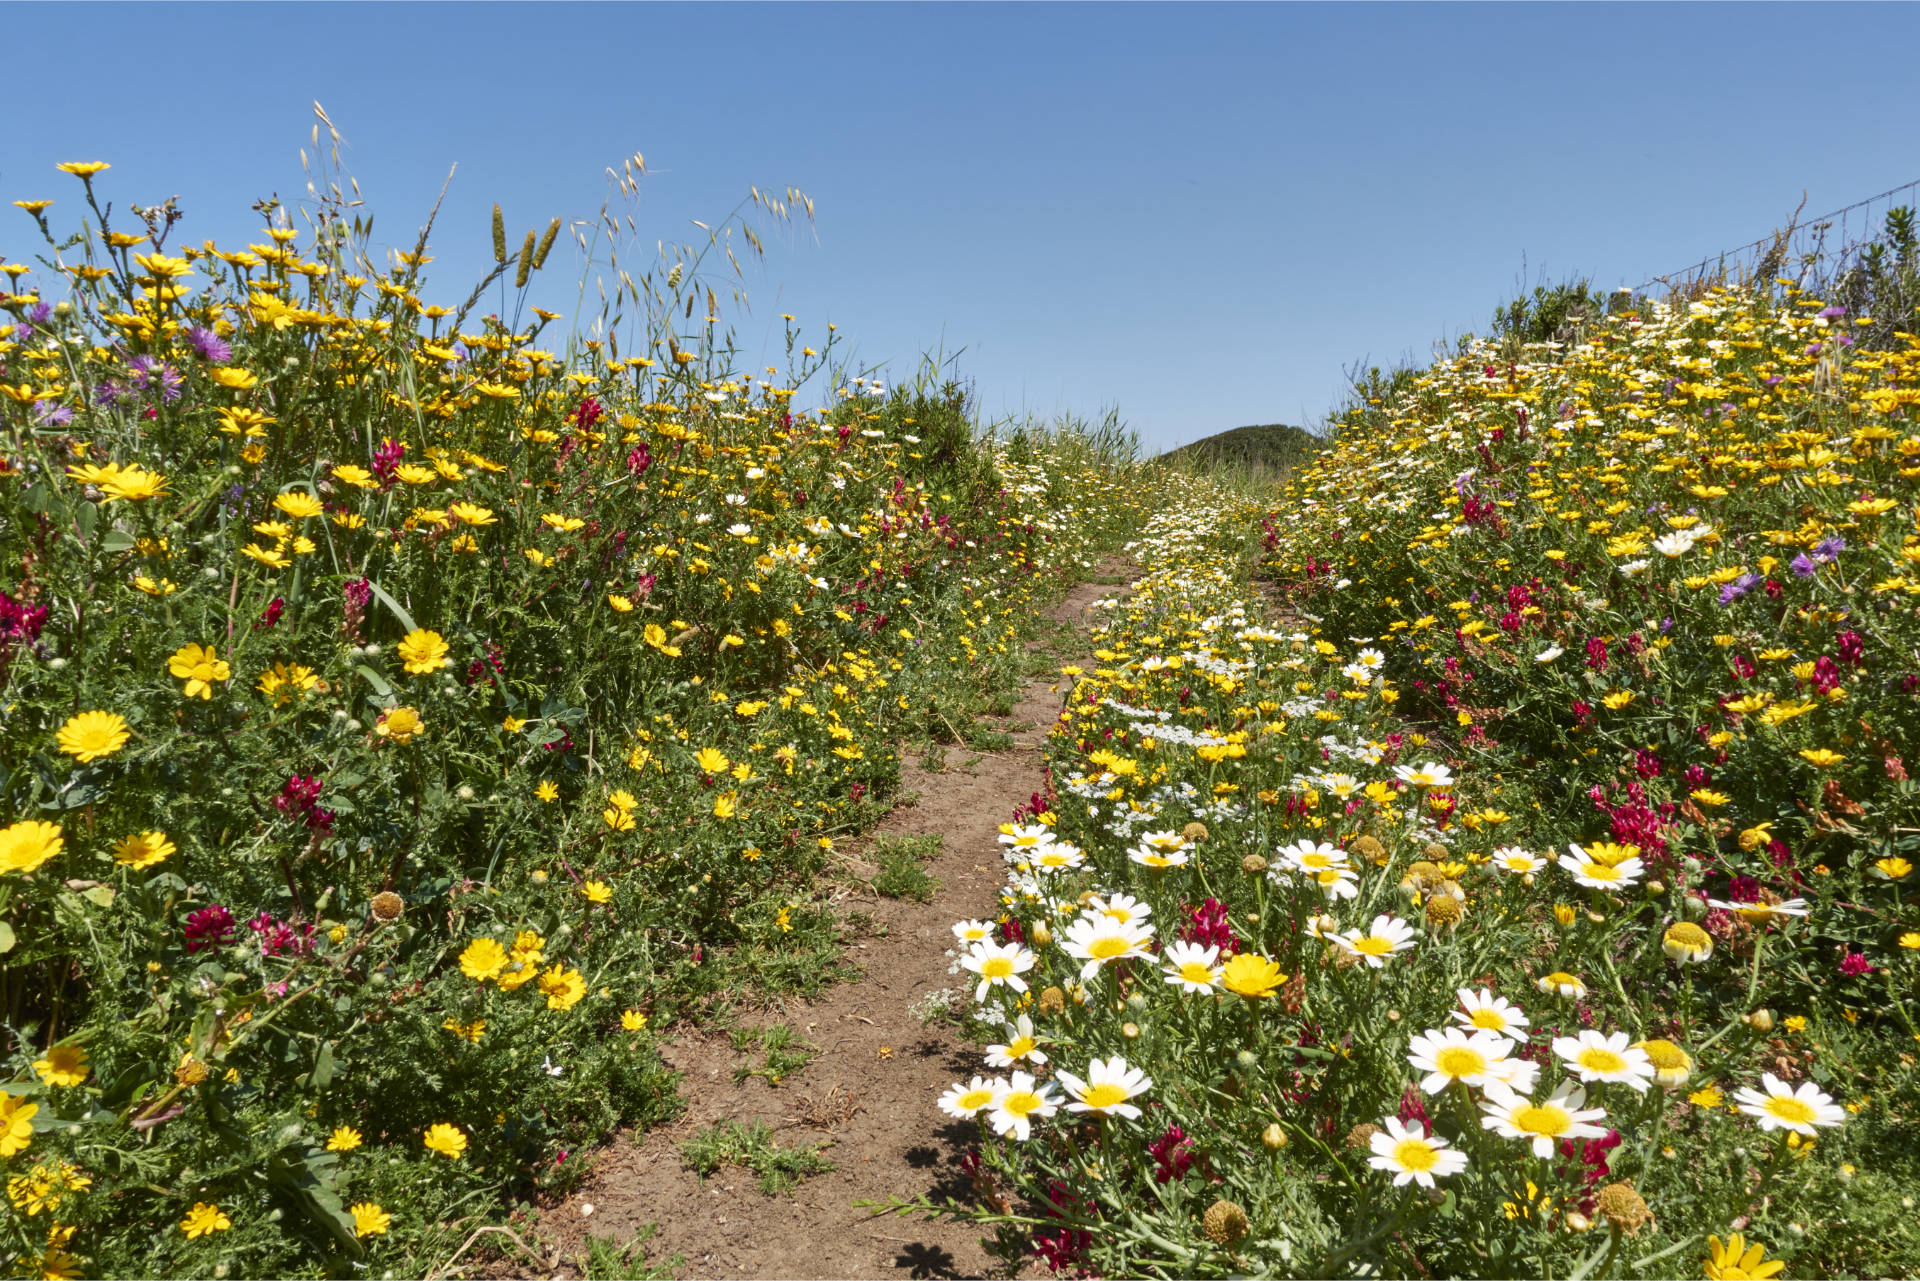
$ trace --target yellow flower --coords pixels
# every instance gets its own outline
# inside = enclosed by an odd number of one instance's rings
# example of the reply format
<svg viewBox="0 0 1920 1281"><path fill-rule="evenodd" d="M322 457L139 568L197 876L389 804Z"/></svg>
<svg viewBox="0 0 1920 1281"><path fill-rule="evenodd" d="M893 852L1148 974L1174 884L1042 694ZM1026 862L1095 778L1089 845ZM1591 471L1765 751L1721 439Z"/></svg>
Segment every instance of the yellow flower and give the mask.
<svg viewBox="0 0 1920 1281"><path fill-rule="evenodd" d="M289 491L276 496L273 505L276 509L299 520L309 519L321 515L324 509L319 499L306 491Z"/></svg>
<svg viewBox="0 0 1920 1281"><path fill-rule="evenodd" d="M1920 950L1920 931L1906 931L1899 936L1898 944L1901 948L1909 950Z"/></svg>
<svg viewBox="0 0 1920 1281"><path fill-rule="evenodd" d="M473 1044L478 1044L484 1035L487 1025L483 1019L464 1024L453 1018L447 1018L442 1025L443 1029L448 1030Z"/></svg>
<svg viewBox="0 0 1920 1281"><path fill-rule="evenodd" d="M426 674L450 665L449 648L443 637L434 630L416 629L408 634L398 645L397 650L407 672L411 674Z"/></svg>
<svg viewBox="0 0 1920 1281"><path fill-rule="evenodd" d="M167 491L168 480L164 475L146 470L136 465L122 469L102 487L109 499L140 502L164 495Z"/></svg>
<svg viewBox="0 0 1920 1281"><path fill-rule="evenodd" d="M33 1129L31 1120L39 1110L37 1104L28 1103L0 1088L0 1157L11 1157L26 1149L32 1141Z"/></svg>
<svg viewBox="0 0 1920 1281"><path fill-rule="evenodd" d="M464 500L453 503L448 510L452 516L463 524L470 526L480 527L497 523L495 513L490 509Z"/></svg>
<svg viewBox="0 0 1920 1281"><path fill-rule="evenodd" d="M60 163L55 166L58 171L86 179L110 168L109 162L92 161L90 162L68 162Z"/></svg>
<svg viewBox="0 0 1920 1281"><path fill-rule="evenodd" d="M624 1031L635 1032L645 1029L648 1025L649 1020L647 1015L642 1011L631 1009L623 1011L621 1018L621 1025Z"/></svg>
<svg viewBox="0 0 1920 1281"><path fill-rule="evenodd" d="M1765 1281L1781 1272L1785 1266L1782 1260L1765 1260L1763 1246L1757 1243L1749 1247L1740 1233L1732 1233L1724 1245L1717 1235L1709 1235L1709 1257L1702 1261L1703 1275L1711 1281Z"/></svg>
<svg viewBox="0 0 1920 1281"><path fill-rule="evenodd" d="M1750 852L1759 848L1772 840L1771 821L1766 821L1744 830L1738 835L1738 843L1742 849Z"/></svg>
<svg viewBox="0 0 1920 1281"><path fill-rule="evenodd" d="M181 1223L182 1230L190 1240L219 1231L229 1230L232 1225L228 1216L215 1205L197 1201Z"/></svg>
<svg viewBox="0 0 1920 1281"><path fill-rule="evenodd" d="M502 721L502 729L509 734L517 734L528 723L526 718L520 718L509 715Z"/></svg>
<svg viewBox="0 0 1920 1281"><path fill-rule="evenodd" d="M564 968L557 963L539 977L539 988L547 997L548 1009L563 1011L571 1008L583 998L586 992L586 985L583 977L578 971Z"/></svg>
<svg viewBox="0 0 1920 1281"><path fill-rule="evenodd" d="M296 695L303 697L321 685L319 677L309 667L281 662L263 674L257 686L260 692L272 700L276 706L283 704Z"/></svg>
<svg viewBox="0 0 1920 1281"><path fill-rule="evenodd" d="M1824 769L1831 768L1845 760L1845 756L1824 748L1818 749L1802 749L1799 753L1802 757L1817 767Z"/></svg>
<svg viewBox="0 0 1920 1281"><path fill-rule="evenodd" d="M711 775L717 775L727 770L730 764L729 758L723 753L716 749L709 747L700 749L695 756L696 762L704 773Z"/></svg>
<svg viewBox="0 0 1920 1281"><path fill-rule="evenodd" d="M340 1152L350 1151L360 1147L363 1141L361 1133L353 1127L342 1126L335 1128L325 1146L327 1151Z"/></svg>
<svg viewBox="0 0 1920 1281"><path fill-rule="evenodd" d="M218 657L217 651L210 646L188 644L183 646L170 657L168 666L171 674L184 682L183 697L210 700L214 683L228 681L230 674L229 664Z"/></svg>
<svg viewBox="0 0 1920 1281"><path fill-rule="evenodd" d="M367 469L353 464L344 464L332 468L332 475L344 483L363 489L377 488L378 482Z"/></svg>
<svg viewBox="0 0 1920 1281"><path fill-rule="evenodd" d="M571 532L582 528L585 523L583 519L556 513L546 513L541 518L542 522L551 528L561 532Z"/></svg>
<svg viewBox="0 0 1920 1281"><path fill-rule="evenodd" d="M284 569L292 563L281 550L264 548L249 542L241 548L242 553L257 562L274 569Z"/></svg>
<svg viewBox="0 0 1920 1281"><path fill-rule="evenodd" d="M56 824L38 820L24 820L0 830L0 873L30 873L61 852L64 840L61 830Z"/></svg>
<svg viewBox="0 0 1920 1281"><path fill-rule="evenodd" d="M112 755L121 749L129 739L130 732L124 719L117 714L104 711L90 711L77 714L66 721L57 733L58 749L85 764Z"/></svg>
<svg viewBox="0 0 1920 1281"><path fill-rule="evenodd" d="M56 1045L48 1050L45 1056L32 1064L34 1070L47 1085L69 1087L82 1084L90 1073L87 1050L77 1045Z"/></svg>
<svg viewBox="0 0 1920 1281"><path fill-rule="evenodd" d="M1731 797L1724 793L1710 789L1695 789L1689 793L1691 799L1703 806L1714 807L1724 806L1730 802Z"/></svg>
<svg viewBox="0 0 1920 1281"><path fill-rule="evenodd" d="M624 613L632 612L634 606L632 600L627 596L616 594L609 594L607 598L609 606L617 612Z"/></svg>
<svg viewBox="0 0 1920 1281"><path fill-rule="evenodd" d="M1626 707L1633 701L1634 695L1632 691L1621 690L1607 694L1602 700L1604 705L1611 710L1616 710Z"/></svg>
<svg viewBox="0 0 1920 1281"><path fill-rule="evenodd" d="M1708 1086L1691 1093L1688 1097L1688 1102L1697 1107L1710 1110L1720 1107L1724 1100L1722 1092L1714 1086Z"/></svg>
<svg viewBox="0 0 1920 1281"><path fill-rule="evenodd" d="M383 1210L376 1202L361 1202L350 1206L350 1212L354 1221L356 1237L385 1234L391 1222L391 1215Z"/></svg>
<svg viewBox="0 0 1920 1281"><path fill-rule="evenodd" d="M1272 995L1275 989L1287 981L1287 977L1271 959L1253 953L1241 953L1230 959L1222 969L1220 983L1224 989L1251 1000L1263 999Z"/></svg>
<svg viewBox="0 0 1920 1281"><path fill-rule="evenodd" d="M581 887L581 894L591 902L598 905L603 905L611 901L613 891L610 886L604 882L596 880L588 880Z"/></svg>
<svg viewBox="0 0 1920 1281"><path fill-rule="evenodd" d="M550 781L542 781L536 788L536 795L542 802L552 802L558 798L559 792L557 785Z"/></svg>
<svg viewBox="0 0 1920 1281"><path fill-rule="evenodd" d="M400 745L409 744L413 738L424 731L424 722L416 710L410 707L396 707L382 714L374 730L376 735Z"/></svg>
<svg viewBox="0 0 1920 1281"><path fill-rule="evenodd" d="M468 1138L457 1126L445 1123L437 1123L427 1128L423 1140L429 1150L454 1160L460 1159L468 1147Z"/></svg>
<svg viewBox="0 0 1920 1281"><path fill-rule="evenodd" d="M469 978L482 983L499 976L508 964L508 955L498 942L491 938L483 937L471 941L461 953L459 961L462 972Z"/></svg>
<svg viewBox="0 0 1920 1281"><path fill-rule="evenodd" d="M178 851L176 846L162 831L151 830L130 835L122 840L114 849L116 860L122 865L135 870L143 870L164 861Z"/></svg>
<svg viewBox="0 0 1920 1281"><path fill-rule="evenodd" d="M1891 856L1878 859L1869 871L1869 875L1890 881L1898 881L1908 876L1913 870L1913 864L1904 857Z"/></svg>
<svg viewBox="0 0 1920 1281"><path fill-rule="evenodd" d="M602 818L609 830L614 832L631 831L635 829L636 821L628 810L617 807L610 807L602 811Z"/></svg>
<svg viewBox="0 0 1920 1281"><path fill-rule="evenodd" d="M722 819L730 819L736 815L738 803L737 793L731 792L725 792L715 797L712 810L714 817Z"/></svg>

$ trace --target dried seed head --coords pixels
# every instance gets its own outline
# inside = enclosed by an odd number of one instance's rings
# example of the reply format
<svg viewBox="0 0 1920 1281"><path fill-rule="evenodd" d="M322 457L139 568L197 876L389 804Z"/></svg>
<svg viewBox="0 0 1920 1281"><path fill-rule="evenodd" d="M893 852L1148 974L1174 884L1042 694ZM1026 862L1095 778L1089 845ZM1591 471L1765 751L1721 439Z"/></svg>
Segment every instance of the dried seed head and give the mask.
<svg viewBox="0 0 1920 1281"><path fill-rule="evenodd" d="M405 903L401 896L391 891L383 891L373 897L370 904L372 917L380 923L390 923L400 918L404 911Z"/></svg>
<svg viewBox="0 0 1920 1281"><path fill-rule="evenodd" d="M1595 1206L1599 1214L1626 1235L1633 1235L1653 1219L1650 1209L1630 1181L1620 1181L1601 1188L1596 1196Z"/></svg>
<svg viewBox="0 0 1920 1281"><path fill-rule="evenodd" d="M1376 865L1383 865L1387 858L1387 853L1381 842L1372 836L1363 834L1353 841L1351 848L1355 854Z"/></svg>
<svg viewBox="0 0 1920 1281"><path fill-rule="evenodd" d="M1459 900L1450 895L1437 893L1428 897L1425 908L1425 916L1429 926L1439 930L1447 930L1457 926L1464 915L1464 910Z"/></svg>
<svg viewBox="0 0 1920 1281"><path fill-rule="evenodd" d="M527 284L533 265L532 261L536 245L536 233L530 230L526 235L522 248L518 256L518 263L515 279L515 288L521 288Z"/></svg>
<svg viewBox="0 0 1920 1281"><path fill-rule="evenodd" d="M556 239L561 226L561 219L554 218L541 239L533 257L533 268L537 270L543 268L548 255Z"/></svg>
<svg viewBox="0 0 1920 1281"><path fill-rule="evenodd" d="M1186 840L1197 843L1208 839L1209 833L1205 825L1197 821L1191 821L1182 828L1181 834Z"/></svg>
<svg viewBox="0 0 1920 1281"><path fill-rule="evenodd" d="M1447 861L1449 857L1449 851L1443 846L1435 842L1426 845L1423 850L1424 857L1433 862L1438 863Z"/></svg>
<svg viewBox="0 0 1920 1281"><path fill-rule="evenodd" d="M1040 993L1037 1004L1039 1012L1043 1015L1056 1016L1064 1012L1065 1006L1065 994L1059 986L1049 986Z"/></svg>
<svg viewBox="0 0 1920 1281"><path fill-rule="evenodd" d="M1218 1245L1229 1246L1236 1244L1248 1235L1251 1225L1243 1208L1231 1201L1223 1198L1216 1201L1205 1211L1202 1222L1203 1229L1208 1238Z"/></svg>
<svg viewBox="0 0 1920 1281"><path fill-rule="evenodd" d="M1244 873L1251 875L1257 875L1266 870L1268 863L1264 857L1258 854L1248 854L1241 860L1241 867Z"/></svg>
<svg viewBox="0 0 1920 1281"><path fill-rule="evenodd" d="M1348 1133L1345 1140L1345 1146L1350 1149L1365 1149L1369 1146L1374 1135L1380 1132L1378 1127L1369 1123L1362 1123L1354 1126Z"/></svg>

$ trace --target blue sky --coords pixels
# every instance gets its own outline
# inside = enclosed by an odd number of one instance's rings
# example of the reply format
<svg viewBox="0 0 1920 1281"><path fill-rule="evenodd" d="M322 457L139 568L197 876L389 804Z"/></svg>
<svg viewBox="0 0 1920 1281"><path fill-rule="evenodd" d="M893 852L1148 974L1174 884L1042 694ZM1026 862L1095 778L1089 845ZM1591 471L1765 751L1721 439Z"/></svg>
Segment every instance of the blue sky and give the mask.
<svg viewBox="0 0 1920 1281"><path fill-rule="evenodd" d="M649 164L635 216L645 246L699 234L689 219L723 219L750 187L804 189L818 212L813 227L769 234L767 258L746 270L752 309L739 331L756 348L790 311L817 333L834 321L864 360L905 375L925 348L958 349L987 414L1118 408L1156 449L1243 423L1314 420L1339 399L1345 366L1428 353L1435 339L1478 328L1519 283L1581 271L1605 286L1630 283L1768 232L1806 195L1815 213L1920 177L1920 77L1911 74L1920 6L1105 6L11 5L7 23L18 94L0 149L0 200L55 197L55 225L77 213L77 182L51 167L76 158L112 161L99 190L122 205L181 196L185 236L235 246L259 237L255 198L304 193L299 157L319 99L343 134L380 242L408 244L453 163L427 292L453 303L488 266L490 205L501 202L513 236L554 216L589 219L609 195L604 171L638 150ZM571 261L556 251L539 301L572 314ZM34 243L25 215L0 206L0 251L22 258Z"/></svg>

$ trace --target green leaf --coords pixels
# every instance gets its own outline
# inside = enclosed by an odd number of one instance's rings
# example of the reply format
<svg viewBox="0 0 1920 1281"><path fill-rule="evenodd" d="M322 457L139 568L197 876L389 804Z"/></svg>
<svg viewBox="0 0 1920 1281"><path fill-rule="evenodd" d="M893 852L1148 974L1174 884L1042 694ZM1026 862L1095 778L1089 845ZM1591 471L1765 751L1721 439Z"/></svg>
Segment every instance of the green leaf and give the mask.
<svg viewBox="0 0 1920 1281"><path fill-rule="evenodd" d="M16 936L10 924L5 922L0 922L0 955L12 950L16 942Z"/></svg>
<svg viewBox="0 0 1920 1281"><path fill-rule="evenodd" d="M103 908L111 907L116 893L111 887L100 885L81 891L82 897Z"/></svg>
<svg viewBox="0 0 1920 1281"><path fill-rule="evenodd" d="M382 676L366 665L358 665L355 670L366 679L378 694L384 697L393 697L393 688Z"/></svg>
<svg viewBox="0 0 1920 1281"><path fill-rule="evenodd" d="M333 1041L321 1042L309 1080L312 1087L323 1089L330 1085L333 1073L334 1064Z"/></svg>
<svg viewBox="0 0 1920 1281"><path fill-rule="evenodd" d="M369 579L368 583L373 594L383 602L409 634L420 629L409 612L376 582Z"/></svg>
<svg viewBox="0 0 1920 1281"><path fill-rule="evenodd" d="M117 553L132 549L136 544L136 540L132 535L117 529L111 529L102 537L100 545L102 550L109 553Z"/></svg>

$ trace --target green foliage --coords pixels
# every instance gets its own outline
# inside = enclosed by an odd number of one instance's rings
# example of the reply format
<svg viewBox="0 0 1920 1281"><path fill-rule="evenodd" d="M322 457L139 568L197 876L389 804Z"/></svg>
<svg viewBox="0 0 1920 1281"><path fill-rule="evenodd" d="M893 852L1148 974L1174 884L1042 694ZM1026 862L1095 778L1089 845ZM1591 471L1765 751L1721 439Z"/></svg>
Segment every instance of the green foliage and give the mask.
<svg viewBox="0 0 1920 1281"><path fill-rule="evenodd" d="M874 891L888 897L913 900L922 903L929 902L937 891L937 882L920 864L939 853L941 839L939 834L907 836L889 834L878 837L868 855L881 869L872 880Z"/></svg>
<svg viewBox="0 0 1920 1281"><path fill-rule="evenodd" d="M1279 424L1241 426L1197 440L1161 455L1157 462L1194 469L1217 480L1241 476L1254 483L1276 481L1317 452L1325 442L1302 428Z"/></svg>
<svg viewBox="0 0 1920 1281"><path fill-rule="evenodd" d="M579 1263L580 1274L589 1281L667 1281L684 1273L685 1256L676 1255L655 1264L647 1259L645 1245L658 1231L658 1224L649 1224L626 1243L617 1243L609 1238L589 1235L585 1252Z"/></svg>
<svg viewBox="0 0 1920 1281"><path fill-rule="evenodd" d="M735 1068L732 1079L739 1081L754 1077L761 1077L771 1086L778 1086L784 1078L804 1068L820 1055L817 1048L798 1041L794 1028L787 1024L776 1024L757 1028L736 1028L728 1034L736 1050L758 1049L764 1051L764 1062L759 1068L745 1063Z"/></svg>
<svg viewBox="0 0 1920 1281"><path fill-rule="evenodd" d="M777 1143L771 1126L763 1121L748 1125L728 1120L701 1131L682 1144L682 1161L703 1178L710 1177L725 1165L738 1165L756 1174L762 1194L771 1197L791 1190L804 1178L834 1170L834 1165L819 1154L826 1149L825 1143L808 1149L784 1147Z"/></svg>

